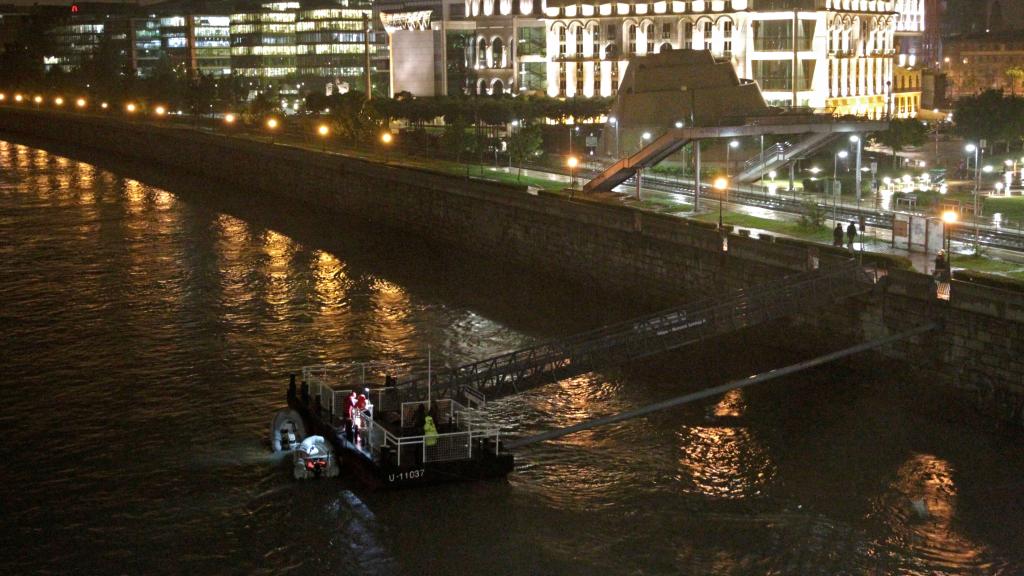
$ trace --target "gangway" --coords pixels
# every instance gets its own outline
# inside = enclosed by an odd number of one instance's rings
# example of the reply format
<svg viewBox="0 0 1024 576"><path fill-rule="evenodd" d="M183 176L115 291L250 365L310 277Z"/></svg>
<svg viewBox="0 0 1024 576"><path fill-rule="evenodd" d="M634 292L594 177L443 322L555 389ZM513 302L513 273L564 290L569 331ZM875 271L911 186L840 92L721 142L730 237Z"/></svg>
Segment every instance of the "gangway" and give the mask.
<svg viewBox="0 0 1024 576"><path fill-rule="evenodd" d="M752 288L739 290L722 297L706 299L639 318L607 326L560 340L554 340L468 364L435 375L429 383L430 395L435 398L452 397L467 389L476 391L491 400L545 383L644 358L706 339L833 303L871 290L874 279L856 260L852 259L831 266L788 276ZM428 396L428 376L402 381L395 387L393 397L402 401L416 401Z"/></svg>
<svg viewBox="0 0 1024 576"><path fill-rule="evenodd" d="M506 444L506 448L515 449L527 445L562 437L573 433L643 416L658 411L718 395L764 382L841 359L851 355L883 346L933 330L942 328L939 322L927 322L909 330L863 343L821 356L813 359L709 388L624 412L594 419L515 440Z"/></svg>

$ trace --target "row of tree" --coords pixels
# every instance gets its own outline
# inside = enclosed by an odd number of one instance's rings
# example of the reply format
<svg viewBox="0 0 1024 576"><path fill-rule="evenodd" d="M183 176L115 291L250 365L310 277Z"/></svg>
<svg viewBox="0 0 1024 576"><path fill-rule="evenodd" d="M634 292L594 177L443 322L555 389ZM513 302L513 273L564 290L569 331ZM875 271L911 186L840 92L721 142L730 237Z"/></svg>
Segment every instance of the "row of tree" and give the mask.
<svg viewBox="0 0 1024 576"><path fill-rule="evenodd" d="M1018 144L1024 141L1024 98L1012 94L1008 95L996 90L989 90L973 96L962 97L955 103L954 118L957 133L967 139L976 140L986 139L992 146L998 141L1006 144L1007 151L1012 143Z"/></svg>

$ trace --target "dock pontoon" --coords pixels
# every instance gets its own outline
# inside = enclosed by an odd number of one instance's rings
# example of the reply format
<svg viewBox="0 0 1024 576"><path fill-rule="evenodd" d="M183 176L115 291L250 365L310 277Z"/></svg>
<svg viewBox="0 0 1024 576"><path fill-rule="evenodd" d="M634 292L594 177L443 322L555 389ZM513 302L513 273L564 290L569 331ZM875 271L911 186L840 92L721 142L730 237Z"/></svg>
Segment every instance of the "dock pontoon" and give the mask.
<svg viewBox="0 0 1024 576"><path fill-rule="evenodd" d="M303 367L301 384L297 386L293 374L288 391L288 404L302 417L307 433L321 435L333 445L344 469L350 470L370 485L392 487L420 485L454 481L504 477L514 468L513 454L502 450L500 429L486 418L484 396L469 388L460 389L454 398L430 398L429 394L421 400L401 402L388 366L370 363L352 363Z"/></svg>

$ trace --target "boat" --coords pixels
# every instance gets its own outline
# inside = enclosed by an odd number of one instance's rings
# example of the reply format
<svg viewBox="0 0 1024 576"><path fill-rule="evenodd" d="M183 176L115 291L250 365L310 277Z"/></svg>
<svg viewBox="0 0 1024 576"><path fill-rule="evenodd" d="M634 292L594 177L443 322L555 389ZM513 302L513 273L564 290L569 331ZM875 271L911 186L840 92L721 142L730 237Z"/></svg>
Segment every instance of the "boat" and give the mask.
<svg viewBox="0 0 1024 576"><path fill-rule="evenodd" d="M372 487L394 488L420 486L449 482L504 478L514 469L514 455L502 447L501 429L486 417L484 396L466 386L448 397L436 397L427 390L426 396L418 400L400 402L399 385L379 363L349 363L303 367L301 384L296 383L295 374L290 376L287 396L288 406L306 433L323 437L338 457L342 468ZM369 387L370 380L380 381L382 375L385 386Z"/></svg>
<svg viewBox="0 0 1024 576"><path fill-rule="evenodd" d="M291 452L293 475L296 479L313 479L323 477L336 477L339 473L339 467L332 446L321 436L306 436L302 417L293 409L279 411L275 416L271 426L271 448L276 453Z"/></svg>

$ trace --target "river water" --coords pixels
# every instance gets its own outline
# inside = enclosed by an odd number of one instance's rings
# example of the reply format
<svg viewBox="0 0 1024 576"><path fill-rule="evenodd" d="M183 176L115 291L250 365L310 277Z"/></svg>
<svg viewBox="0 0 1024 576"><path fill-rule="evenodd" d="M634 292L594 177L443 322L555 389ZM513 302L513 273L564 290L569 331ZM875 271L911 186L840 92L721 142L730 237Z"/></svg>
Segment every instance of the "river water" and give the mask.
<svg viewBox="0 0 1024 576"><path fill-rule="evenodd" d="M637 311L495 263L459 257L391 231L361 229L347 221L180 176L152 173L141 183L119 165L109 170L22 145L0 141L0 316L3 375L0 573L146 574L1024 574L1024 463L1017 436L980 425L969 408L957 409L914 391L892 367L856 371L825 368L709 401L522 449L508 480L375 493L348 479L297 483L267 449L270 418L283 405L287 374L306 364L352 359L385 360L420 368L428 348L438 364L455 364L627 317ZM639 406L801 359L764 332L722 339L644 363L550 384L491 406L509 432L533 432Z"/></svg>

